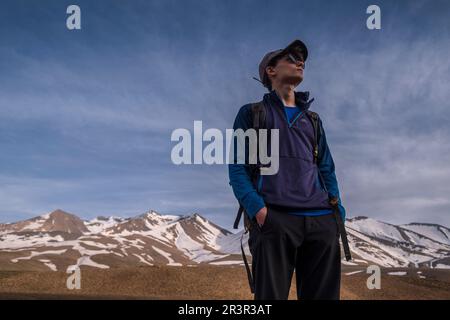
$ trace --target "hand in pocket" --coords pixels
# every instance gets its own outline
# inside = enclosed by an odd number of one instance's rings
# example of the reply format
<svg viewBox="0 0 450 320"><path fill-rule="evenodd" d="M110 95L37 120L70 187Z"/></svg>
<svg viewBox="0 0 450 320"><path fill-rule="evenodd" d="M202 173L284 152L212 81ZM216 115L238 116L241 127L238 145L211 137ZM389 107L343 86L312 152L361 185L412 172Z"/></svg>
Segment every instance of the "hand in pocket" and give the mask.
<svg viewBox="0 0 450 320"><path fill-rule="evenodd" d="M267 209L266 207L262 207L264 208L260 209L256 215L256 219L259 226L260 227L262 227L264 225L267 215Z"/></svg>

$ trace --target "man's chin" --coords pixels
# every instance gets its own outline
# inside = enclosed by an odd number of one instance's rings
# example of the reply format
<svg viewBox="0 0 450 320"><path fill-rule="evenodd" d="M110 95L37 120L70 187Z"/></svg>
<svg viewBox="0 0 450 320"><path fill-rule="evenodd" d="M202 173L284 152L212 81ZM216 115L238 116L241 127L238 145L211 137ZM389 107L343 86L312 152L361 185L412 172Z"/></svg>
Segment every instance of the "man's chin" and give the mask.
<svg viewBox="0 0 450 320"><path fill-rule="evenodd" d="M287 83L294 86L295 87L296 87L303 81L303 77L290 77L289 79L285 79L287 80L286 83Z"/></svg>

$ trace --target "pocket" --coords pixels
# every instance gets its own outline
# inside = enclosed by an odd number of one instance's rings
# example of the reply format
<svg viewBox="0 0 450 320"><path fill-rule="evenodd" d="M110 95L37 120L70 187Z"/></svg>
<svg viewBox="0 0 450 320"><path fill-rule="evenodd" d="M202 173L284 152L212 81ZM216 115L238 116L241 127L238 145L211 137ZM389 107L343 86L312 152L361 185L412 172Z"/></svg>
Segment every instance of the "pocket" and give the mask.
<svg viewBox="0 0 450 320"><path fill-rule="evenodd" d="M257 223L256 223L258 227L258 228L262 233L265 230L268 223L270 214L268 213L271 211L267 210L266 216L264 222L262 226L261 226Z"/></svg>
<svg viewBox="0 0 450 320"><path fill-rule="evenodd" d="M266 219L264 220L264 224L262 225L261 230L264 231L266 229L267 225L268 221L269 223L269 218L271 215L269 209L267 209Z"/></svg>
<svg viewBox="0 0 450 320"><path fill-rule="evenodd" d="M327 218L327 219L330 232L334 233L336 238L339 239L340 235L339 223L336 216L335 215L333 211L333 213L325 215L323 216Z"/></svg>
<svg viewBox="0 0 450 320"><path fill-rule="evenodd" d="M261 188L260 191L265 197L268 203L282 206L295 207L300 204L304 204L310 201L320 189L317 183L317 171L315 166L313 163L298 157L284 157L280 156L279 161L279 171L274 175L268 175L264 177L264 184L260 183Z"/></svg>

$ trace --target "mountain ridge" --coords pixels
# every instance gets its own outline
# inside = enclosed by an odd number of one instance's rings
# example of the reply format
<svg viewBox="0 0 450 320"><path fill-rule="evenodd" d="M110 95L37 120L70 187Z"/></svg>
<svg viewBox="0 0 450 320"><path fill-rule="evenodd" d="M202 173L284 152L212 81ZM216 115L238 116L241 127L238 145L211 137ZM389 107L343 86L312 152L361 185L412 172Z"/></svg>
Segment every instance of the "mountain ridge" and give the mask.
<svg viewBox="0 0 450 320"><path fill-rule="evenodd" d="M125 218L114 216L100 216L86 221L71 213L58 209L49 213L28 219L11 223L0 223L0 269L62 270L76 266L99 268L110 268L133 265L138 266L148 265L193 266L202 264L223 265L242 265L240 242L243 231L233 233L209 220L197 212L187 215L176 215L162 214L152 209L136 216ZM395 225L363 216L348 218L346 224L351 250L354 258L351 262L341 261L346 265L360 265L377 264L384 267L411 267L450 268L450 229L441 225L429 223L411 223L400 225ZM249 254L247 242L247 234L244 234L245 251Z"/></svg>

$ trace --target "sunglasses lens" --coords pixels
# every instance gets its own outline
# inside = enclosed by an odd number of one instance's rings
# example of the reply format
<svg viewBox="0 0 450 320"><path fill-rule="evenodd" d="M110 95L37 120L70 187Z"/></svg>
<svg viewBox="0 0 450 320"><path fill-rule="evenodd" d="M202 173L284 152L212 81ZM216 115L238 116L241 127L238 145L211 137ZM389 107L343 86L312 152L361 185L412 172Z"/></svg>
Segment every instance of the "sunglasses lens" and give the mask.
<svg viewBox="0 0 450 320"><path fill-rule="evenodd" d="M298 60L294 55L290 54L288 54L287 57L292 63L297 63L297 59Z"/></svg>
<svg viewBox="0 0 450 320"><path fill-rule="evenodd" d="M292 54L295 59L298 60L305 62L304 61L303 54L300 52L296 51L295 50Z"/></svg>

